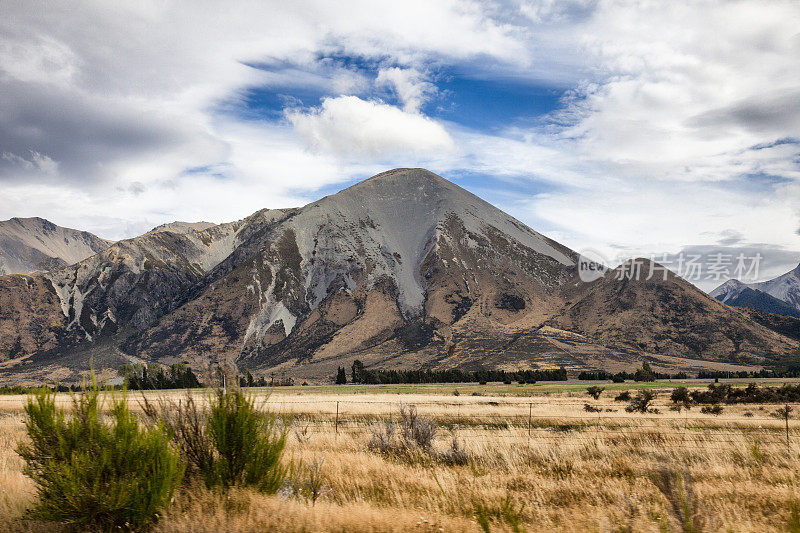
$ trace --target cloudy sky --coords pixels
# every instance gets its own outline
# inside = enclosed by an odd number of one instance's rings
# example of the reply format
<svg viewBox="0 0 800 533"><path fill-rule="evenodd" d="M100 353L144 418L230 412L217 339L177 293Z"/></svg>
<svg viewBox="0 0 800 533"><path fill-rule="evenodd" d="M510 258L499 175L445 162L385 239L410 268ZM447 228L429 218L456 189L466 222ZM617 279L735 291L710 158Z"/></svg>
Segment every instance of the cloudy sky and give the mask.
<svg viewBox="0 0 800 533"><path fill-rule="evenodd" d="M614 2L541 0L537 2L393 1L182 3L137 1L124 3L3 0L0 21L0 219L37 215L111 239L131 237L168 220L233 221L261 208L301 205L393 166L422 166L449 178L573 249L593 248L614 257L692 250L764 253L762 278L781 273L800 263L800 3L793 1Z"/></svg>

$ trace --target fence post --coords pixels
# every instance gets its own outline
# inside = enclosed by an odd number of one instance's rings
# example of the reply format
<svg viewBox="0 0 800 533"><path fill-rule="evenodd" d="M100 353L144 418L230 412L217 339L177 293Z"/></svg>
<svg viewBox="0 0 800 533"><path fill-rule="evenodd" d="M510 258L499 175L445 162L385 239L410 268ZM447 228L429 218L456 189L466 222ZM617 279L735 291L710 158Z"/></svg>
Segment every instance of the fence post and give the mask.
<svg viewBox="0 0 800 533"><path fill-rule="evenodd" d="M531 433L532 413L532 403L533 402L529 403L529 410L528 429L528 435L530 441Z"/></svg>
<svg viewBox="0 0 800 533"><path fill-rule="evenodd" d="M338 437L339 414L339 401L337 401L336 404L336 409L335 428L335 435Z"/></svg>
<svg viewBox="0 0 800 533"><path fill-rule="evenodd" d="M789 416L792 409L787 403L784 409L785 424L786 434L786 438L787 454L789 455L791 454L790 450L789 427Z"/></svg>

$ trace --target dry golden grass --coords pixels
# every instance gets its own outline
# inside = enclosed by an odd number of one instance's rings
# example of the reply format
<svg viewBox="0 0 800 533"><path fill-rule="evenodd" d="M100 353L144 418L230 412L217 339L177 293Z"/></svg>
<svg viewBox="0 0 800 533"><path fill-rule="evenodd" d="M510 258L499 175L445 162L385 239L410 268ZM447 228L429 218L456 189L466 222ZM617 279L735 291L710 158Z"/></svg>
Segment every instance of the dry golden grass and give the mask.
<svg viewBox="0 0 800 533"><path fill-rule="evenodd" d="M672 505L681 503L680 492L695 514L695 524L707 531L788 531L797 487L800 436L792 420L790 445L787 450L784 422L767 416L778 406L727 406L721 416L702 415L697 408L679 413L667 409L668 392L661 392L655 404L661 414L632 415L608 396L594 402L584 394L565 393L529 398L448 395L445 387L439 395L360 395L275 394L264 400L270 408L295 415L286 457L308 466L324 457L321 468L324 488L316 504L285 492L271 497L243 489L223 495L200 488L183 490L154 530L166 532L191 531L482 531L480 520L485 517L492 531L684 531ZM417 405L420 413L435 419L440 426L436 447L444 450L452 439L451 428L471 455L470 465L450 467L429 457L404 458L383 456L368 449L372 425L397 418L400 401ZM35 498L34 485L22 474L22 463L13 449L24 436L23 397L1 397L0 402L0 530L56 532L58 527L18 519ZM662 470L680 477L680 491L663 493L654 481ZM585 413L584 402L603 408L603 413ZM132 407L139 393L131 393ZM67 406L69 395L60 395ZM338 401L338 433L335 421Z"/></svg>

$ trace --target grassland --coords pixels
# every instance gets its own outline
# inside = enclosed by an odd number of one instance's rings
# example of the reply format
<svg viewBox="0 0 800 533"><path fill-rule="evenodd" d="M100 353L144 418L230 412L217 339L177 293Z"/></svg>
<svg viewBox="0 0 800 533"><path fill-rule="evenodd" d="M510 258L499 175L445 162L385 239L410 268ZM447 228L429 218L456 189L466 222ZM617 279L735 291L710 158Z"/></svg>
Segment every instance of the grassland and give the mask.
<svg viewBox="0 0 800 533"><path fill-rule="evenodd" d="M788 442L784 421L768 416L778 405L728 405L719 416L702 414L698 408L680 412L669 410L669 389L676 383L656 382L658 414L630 414L613 398L619 389L633 389L633 384L602 384L609 389L596 402L583 392L587 383L572 383L524 385L486 385L299 387L257 392L269 408L294 417L286 458L303 465L294 476L295 485L306 483L314 467L322 478L317 501L295 495L291 487L272 497L241 489L224 495L201 488L184 489L155 527L155 531L477 531L671 531L800 531L800 496L797 491L800 423L791 419ZM36 496L33 484L22 472L22 462L13 450L25 437L22 411L25 396L0 396L0 531L61 531L60 526L19 519ZM368 448L375 426L398 419L399 404L416 405L420 414L437 422L436 450L449 449L455 436L470 456L466 465L451 465L434 455L388 456ZM129 393L135 407L138 395L182 395L178 392ZM61 394L59 400L68 406L69 395ZM602 412L585 412L586 403Z"/></svg>

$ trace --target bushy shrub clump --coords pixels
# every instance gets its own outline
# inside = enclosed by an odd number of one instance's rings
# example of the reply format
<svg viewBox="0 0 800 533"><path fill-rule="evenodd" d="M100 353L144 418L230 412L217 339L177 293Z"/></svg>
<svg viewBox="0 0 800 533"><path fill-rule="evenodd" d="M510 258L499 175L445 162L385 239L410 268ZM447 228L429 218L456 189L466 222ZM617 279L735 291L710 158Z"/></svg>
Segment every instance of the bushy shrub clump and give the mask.
<svg viewBox="0 0 800 533"><path fill-rule="evenodd" d="M104 396L97 384L73 396L73 410L69 415L55 406L55 394L43 390L29 401L26 407L26 427L30 442L21 446L18 451L26 463L25 471L36 483L39 500L30 513L32 517L49 521L67 522L87 529L107 529L114 528L137 529L148 525L157 518L157 513L169 503L182 478L184 468L178 452L173 448L162 425L142 427L128 408L124 394L112 399L110 415L106 421L102 414Z"/></svg>
<svg viewBox="0 0 800 533"><path fill-rule="evenodd" d="M653 391L646 389L640 389L636 396L631 399L629 404L626 408L626 412L632 412L647 413L650 409L650 402L655 398L655 394Z"/></svg>
<svg viewBox="0 0 800 533"><path fill-rule="evenodd" d="M415 406L400 405L400 422L396 424L391 422L373 428L372 437L368 445L371 450L384 454L402 457L409 459L424 457L435 459L445 464L466 464L469 460L469 455L462 447L457 438L453 436L450 448L440 452L436 450L434 443L438 429L434 421L419 415Z"/></svg>
<svg viewBox="0 0 800 533"><path fill-rule="evenodd" d="M709 404L726 403L790 403L800 401L800 385L786 384L780 387L759 386L753 383L744 388L731 386L727 384L716 385L711 383L706 390L695 390L690 392L690 396L695 403Z"/></svg>
<svg viewBox="0 0 800 533"><path fill-rule="evenodd" d="M593 399L598 400L600 396L605 389L606 388L595 386L591 386L586 389L587 394L591 396Z"/></svg>
<svg viewBox="0 0 800 533"><path fill-rule="evenodd" d="M679 409L682 407L688 410L691 408L693 401L687 388L685 387L678 387L672 391L670 398L673 403Z"/></svg>
<svg viewBox="0 0 800 533"><path fill-rule="evenodd" d="M631 397L631 393L628 391L621 391L614 399L614 401L624 402L626 401L630 401Z"/></svg>
<svg viewBox="0 0 800 533"><path fill-rule="evenodd" d="M705 406L701 408L701 413L705 414L718 415L723 412L723 407L718 404L713 404L715 405Z"/></svg>
<svg viewBox="0 0 800 533"><path fill-rule="evenodd" d="M143 409L150 421L164 424L170 435L177 443L188 464L188 475L193 478L199 478L209 487L220 486L226 489L235 486L249 485L264 493L274 493L279 489L288 472L288 466L282 464L281 459L286 443L289 426L273 414L258 409L253 398L238 388L223 389L219 388L210 395L208 408L200 409L189 394L184 400L172 400L162 399L155 405L144 400Z"/></svg>

